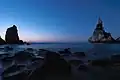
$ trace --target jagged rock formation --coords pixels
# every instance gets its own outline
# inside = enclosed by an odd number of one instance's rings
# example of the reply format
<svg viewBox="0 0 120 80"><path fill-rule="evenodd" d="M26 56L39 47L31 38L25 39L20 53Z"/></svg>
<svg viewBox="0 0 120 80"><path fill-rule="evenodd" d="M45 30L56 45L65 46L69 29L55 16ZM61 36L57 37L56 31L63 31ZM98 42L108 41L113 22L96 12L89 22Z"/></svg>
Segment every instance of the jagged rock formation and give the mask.
<svg viewBox="0 0 120 80"><path fill-rule="evenodd" d="M120 37L119 36L116 40L116 41L120 41Z"/></svg>
<svg viewBox="0 0 120 80"><path fill-rule="evenodd" d="M0 35L0 45L6 44L6 43L1 37Z"/></svg>
<svg viewBox="0 0 120 80"><path fill-rule="evenodd" d="M5 37L5 40L7 44L23 44L23 41L21 40L19 40L18 31L16 26L14 24L13 26L7 29Z"/></svg>
<svg viewBox="0 0 120 80"><path fill-rule="evenodd" d="M101 19L99 18L98 22L92 36L87 40L90 42L97 42L95 43L100 42L111 42L115 41L113 37L112 38L111 33L105 32L103 25L103 23Z"/></svg>

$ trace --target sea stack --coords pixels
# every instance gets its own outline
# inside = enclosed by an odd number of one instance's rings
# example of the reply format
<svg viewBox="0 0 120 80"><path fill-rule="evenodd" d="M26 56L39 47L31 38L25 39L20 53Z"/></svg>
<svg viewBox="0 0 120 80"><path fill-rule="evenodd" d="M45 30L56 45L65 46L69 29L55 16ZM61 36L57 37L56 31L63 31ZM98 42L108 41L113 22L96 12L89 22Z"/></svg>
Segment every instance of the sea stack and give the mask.
<svg viewBox="0 0 120 80"><path fill-rule="evenodd" d="M13 26L7 29L5 37L5 40L7 44L23 44L23 41L21 40L19 40L18 31L16 26L14 24Z"/></svg>
<svg viewBox="0 0 120 80"><path fill-rule="evenodd" d="M89 42L94 43L108 43L116 41L112 38L111 33L106 32L104 29L102 20L101 20L99 17L98 22L95 29L94 30L93 34L88 40Z"/></svg>

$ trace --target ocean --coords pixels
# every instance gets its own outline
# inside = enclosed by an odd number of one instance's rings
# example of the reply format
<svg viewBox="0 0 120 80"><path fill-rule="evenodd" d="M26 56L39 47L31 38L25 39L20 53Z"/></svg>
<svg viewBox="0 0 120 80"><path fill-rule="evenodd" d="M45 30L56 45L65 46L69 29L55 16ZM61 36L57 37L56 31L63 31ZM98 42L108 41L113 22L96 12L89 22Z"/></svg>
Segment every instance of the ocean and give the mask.
<svg viewBox="0 0 120 80"><path fill-rule="evenodd" d="M120 54L120 44L100 44L102 43L98 44L93 44L86 42L82 42L80 43L33 43L30 45L8 45L12 47L13 47L15 51L18 51L26 48L41 49L45 49L54 51L58 52L56 51L62 50L66 48L71 48L71 52L85 52L88 58L88 59L92 59L108 57L114 54ZM3 45L1 46L0 47L3 47L7 45Z"/></svg>
<svg viewBox="0 0 120 80"><path fill-rule="evenodd" d="M45 49L54 51L58 52L56 51L63 50L65 48L71 48L71 52L85 52L86 56L84 60L83 58L83 62L86 63L87 63L88 59L94 59L105 58L110 56L114 54L120 54L120 44L93 44L85 42L83 43L33 43L30 45L9 45L10 46L13 47L15 52L18 51L23 50L27 48L40 49ZM87 73L87 77L90 76L90 79L88 80L94 80L92 79L97 76L94 76L96 73L89 72L91 73ZM80 73L76 70L75 70L75 74L77 75L81 74L80 75L82 74ZM0 68L0 75L2 72L3 68L4 67ZM3 47L8 46L8 45L3 45L1 46L0 47ZM95 80L99 79L98 76ZM66 59L68 59L68 57L64 59L68 60ZM2 52L2 51L0 52L1 54ZM69 57L70 58L71 60L71 57ZM0 64L1 66L1 62ZM76 69L78 68L74 68Z"/></svg>

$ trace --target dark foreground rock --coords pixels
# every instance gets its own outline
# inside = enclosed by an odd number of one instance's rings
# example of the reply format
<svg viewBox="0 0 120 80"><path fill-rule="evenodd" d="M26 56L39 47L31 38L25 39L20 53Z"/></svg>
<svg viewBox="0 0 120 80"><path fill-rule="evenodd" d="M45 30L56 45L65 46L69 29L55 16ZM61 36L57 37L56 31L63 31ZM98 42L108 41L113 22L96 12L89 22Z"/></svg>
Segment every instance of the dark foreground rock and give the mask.
<svg viewBox="0 0 120 80"><path fill-rule="evenodd" d="M3 79L4 80L22 80L20 79L25 80L25 77L27 77L27 74L26 76L24 72L23 74L25 66L23 65L18 65L20 66L14 65L12 65L12 66L8 68L2 73Z"/></svg>
<svg viewBox="0 0 120 80"><path fill-rule="evenodd" d="M86 57L85 53L83 52L75 52L73 55L80 58L82 57Z"/></svg>
<svg viewBox="0 0 120 80"><path fill-rule="evenodd" d="M8 28L6 32L5 39L7 44L24 44L22 40L19 40L18 31L16 26L14 24L12 27Z"/></svg>
<svg viewBox="0 0 120 80"><path fill-rule="evenodd" d="M120 66L120 55L112 55L110 59L112 64L112 65L119 66Z"/></svg>
<svg viewBox="0 0 120 80"><path fill-rule="evenodd" d="M34 54L27 52L23 51L19 51L21 52L16 53L14 57L15 62L19 64L20 63L22 63L30 61L35 57Z"/></svg>
<svg viewBox="0 0 120 80"><path fill-rule="evenodd" d="M102 59L98 60L93 60L89 61L92 66L102 66L100 67L110 66L111 65L111 61L108 59Z"/></svg>
<svg viewBox="0 0 120 80"><path fill-rule="evenodd" d="M27 76L29 76L24 72L20 72L22 73L19 73L13 76L8 77L4 77L3 80L27 80Z"/></svg>
<svg viewBox="0 0 120 80"><path fill-rule="evenodd" d="M61 55L66 56L72 55L71 54L70 48L67 48L62 51L58 51Z"/></svg>
<svg viewBox="0 0 120 80"><path fill-rule="evenodd" d="M78 69L80 71L87 71L88 69L89 68L85 65L80 65Z"/></svg>
<svg viewBox="0 0 120 80"><path fill-rule="evenodd" d="M35 50L32 48L27 48L26 51L30 51L30 52Z"/></svg>
<svg viewBox="0 0 120 80"><path fill-rule="evenodd" d="M70 60L69 63L75 66L79 66L80 64L84 64L84 62L80 60Z"/></svg>
<svg viewBox="0 0 120 80"><path fill-rule="evenodd" d="M43 66L38 68L30 75L29 80L59 80L62 76L62 79L61 80L67 79L65 80L71 80L69 79L71 75L71 67L69 63L67 63L63 58L62 59L60 55L54 52L48 52L50 53L46 53L46 58L45 58ZM49 78L49 79L46 78L50 77ZM58 78L55 78L56 77Z"/></svg>

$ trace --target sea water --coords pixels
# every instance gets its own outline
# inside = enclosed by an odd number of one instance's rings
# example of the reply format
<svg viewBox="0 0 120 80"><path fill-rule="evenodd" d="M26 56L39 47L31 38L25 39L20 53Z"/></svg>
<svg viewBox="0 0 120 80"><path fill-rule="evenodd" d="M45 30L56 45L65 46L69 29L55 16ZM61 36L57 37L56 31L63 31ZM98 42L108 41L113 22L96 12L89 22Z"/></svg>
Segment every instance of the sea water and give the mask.
<svg viewBox="0 0 120 80"><path fill-rule="evenodd" d="M43 43L45 44L41 43L33 43L30 45L8 45L14 48L13 53L17 52L18 51L23 50L27 48L40 49L46 49L54 51L58 52L56 51L62 50L66 48L71 48L71 51L72 53L77 52L85 52L87 60L88 59L97 59L101 58L108 57L114 54L120 54L120 44L93 44L85 42L83 43ZM0 64L0 73L2 72L3 66L2 68ZM9 46L7 45L1 45L0 47L2 47L2 48L6 46ZM3 54L2 50L1 52L0 50L0 54ZM0 79L1 80L1 77Z"/></svg>
<svg viewBox="0 0 120 80"><path fill-rule="evenodd" d="M62 50L66 48L71 48L71 52L85 52L85 55L86 53L88 59L94 59L107 57L112 55L113 54L120 54L120 44L93 44L86 42L83 42L79 43L33 43L30 45L8 45L14 48L14 52L18 51L23 50L26 48L41 49L45 49L53 51L57 51L55 52ZM3 47L7 45L3 45L1 46L0 47Z"/></svg>
<svg viewBox="0 0 120 80"><path fill-rule="evenodd" d="M102 58L110 56L113 54L120 54L120 44L93 44L86 42L82 42L80 43L47 43L41 44L43 43L37 43L29 45L22 45L17 47L22 48L27 48L42 49L40 48L45 49L51 50L54 51L64 50L62 49L66 48L71 48L71 51L74 52L85 52L88 58L91 59ZM95 54L97 55L92 55Z"/></svg>

